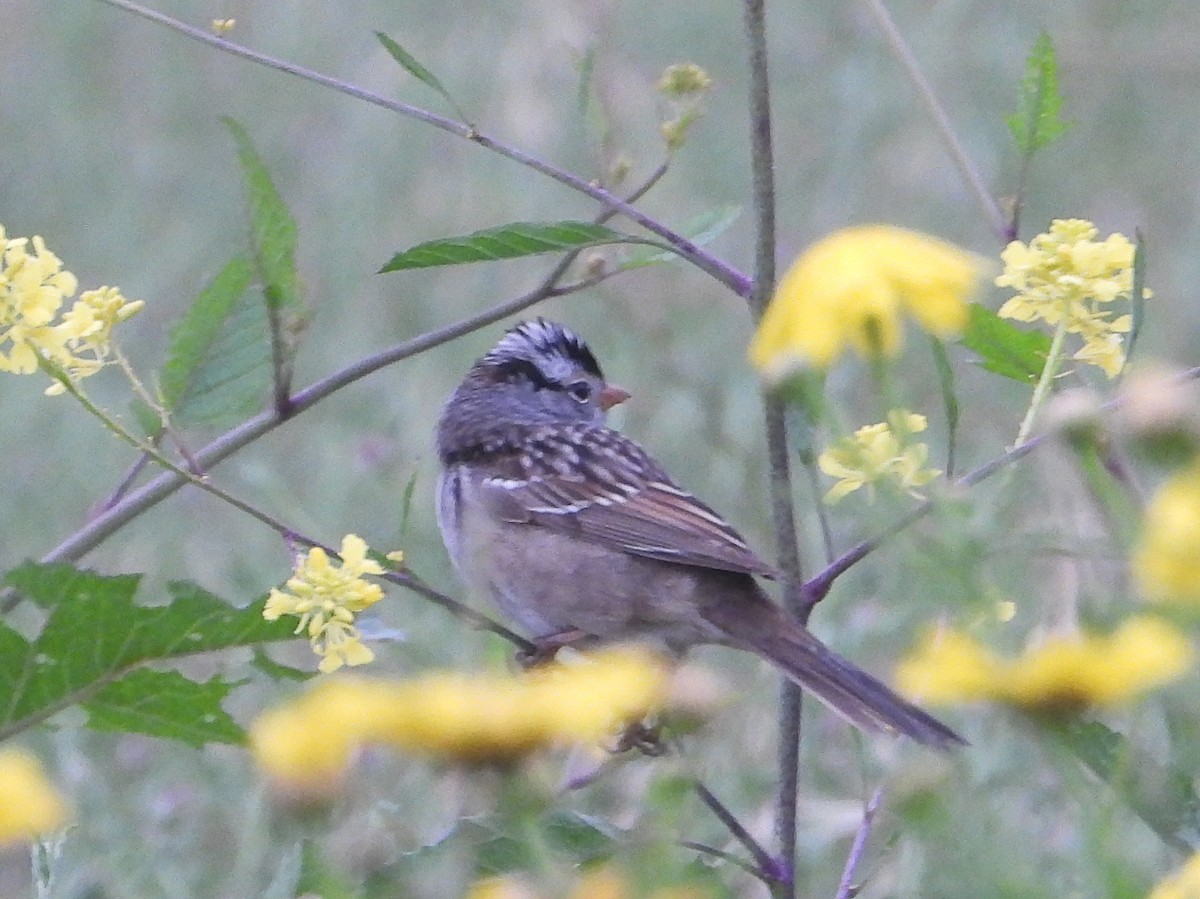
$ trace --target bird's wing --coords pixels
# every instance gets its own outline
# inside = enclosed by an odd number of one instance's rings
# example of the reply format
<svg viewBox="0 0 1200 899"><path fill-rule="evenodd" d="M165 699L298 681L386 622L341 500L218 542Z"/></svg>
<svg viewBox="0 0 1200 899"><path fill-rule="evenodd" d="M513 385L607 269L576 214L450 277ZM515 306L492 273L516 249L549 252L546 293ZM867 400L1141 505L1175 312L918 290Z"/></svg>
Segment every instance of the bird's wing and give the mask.
<svg viewBox="0 0 1200 899"><path fill-rule="evenodd" d="M735 529L713 510L680 487L636 443L609 428L583 427L533 429L522 442L522 450L505 456L499 470L484 483L494 512L509 521L529 523L566 533L628 553L680 564L774 577L777 571L754 553Z"/></svg>

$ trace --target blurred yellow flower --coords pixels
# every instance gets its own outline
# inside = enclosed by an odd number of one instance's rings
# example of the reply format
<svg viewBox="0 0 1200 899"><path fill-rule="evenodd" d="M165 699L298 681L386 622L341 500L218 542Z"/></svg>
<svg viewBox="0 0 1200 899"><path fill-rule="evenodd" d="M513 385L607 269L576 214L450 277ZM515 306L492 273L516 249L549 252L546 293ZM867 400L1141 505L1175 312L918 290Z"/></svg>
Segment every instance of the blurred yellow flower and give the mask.
<svg viewBox="0 0 1200 899"><path fill-rule="evenodd" d="M928 457L928 447L923 443L911 440L911 436L926 430L927 420L924 416L901 409L888 412L888 421L859 428L852 437L844 438L820 454L818 464L823 473L840 480L825 494L824 501L830 504L865 486L871 491L877 482L893 483L913 496L920 497L917 488L927 485L942 472L925 467Z"/></svg>
<svg viewBox="0 0 1200 899"><path fill-rule="evenodd" d="M537 895L529 889L527 885L512 877L489 877L476 883L468 890L465 899L537 899Z"/></svg>
<svg viewBox="0 0 1200 899"><path fill-rule="evenodd" d="M341 566L335 566L321 547L315 547L297 560L293 576L286 582L286 590L271 589L263 613L264 619L275 620L286 614L301 616L295 634L307 631L313 651L322 658L318 667L323 674L335 671L344 665L353 666L369 663L374 657L372 651L361 643L361 635L353 623L355 614L378 602L383 596L381 586L363 579L365 575L383 575L382 565L367 557L368 546L360 537L352 534L344 536L340 550Z"/></svg>
<svg viewBox="0 0 1200 899"><path fill-rule="evenodd" d="M58 829L66 823L70 813L66 803L46 778L36 757L20 748L0 749L0 845L29 841L44 833Z"/></svg>
<svg viewBox="0 0 1200 899"><path fill-rule="evenodd" d="M349 679L325 681L292 703L262 715L253 725L250 738L260 764L274 780L302 792L333 787L359 745L375 744L467 763L509 761L553 744L598 742L629 722L639 720L665 701L667 686L667 669L645 653L618 649L594 654L571 664L561 662L518 675L475 675L435 673L407 681Z"/></svg>
<svg viewBox="0 0 1200 899"><path fill-rule="evenodd" d="M103 367L111 353L111 333L113 325L126 320L142 308L142 301L128 302L116 288L106 287L84 292L68 312L56 321L64 302L76 292L79 283L73 274L63 270L61 260L47 249L42 238L9 238L0 224L0 370L23 375L38 371L42 360L52 363L73 380L90 376ZM63 384L55 383L45 392L55 394L64 392Z"/></svg>
<svg viewBox="0 0 1200 899"><path fill-rule="evenodd" d="M926 331L943 337L957 334L965 327L969 314L967 301L988 269L987 261L952 244L921 233L886 225L845 228L817 242L800 255L783 277L751 343L750 361L768 381L778 382L804 366L828 367L849 347L864 355L896 355L902 343L901 313L911 314Z"/></svg>
<svg viewBox="0 0 1200 899"><path fill-rule="evenodd" d="M1062 327L1083 339L1083 345L1072 358L1101 368L1110 379L1119 373L1124 364L1123 335L1131 329L1131 315L1116 315L1105 304L1131 296L1134 247L1124 235L1113 234L1103 241L1095 241L1099 231L1089 220L1059 219L1052 221L1049 231L1035 236L1028 245L1013 240L1003 252L1004 272L994 280L997 286L1012 288L1018 292L1000 308L998 315L1024 322L1043 321L1052 328Z"/></svg>
<svg viewBox="0 0 1200 899"><path fill-rule="evenodd" d="M1200 464L1195 464L1165 482L1147 506L1140 539L1133 552L1132 567L1134 578L1141 595L1152 601L1177 601L1200 603Z"/></svg>
<svg viewBox="0 0 1200 899"><path fill-rule="evenodd" d="M1180 677L1191 666L1194 654L1189 642L1175 629L1158 619L1143 617L1128 620L1109 636L1054 637L1014 659L1001 658L968 636L952 630L933 635L898 667L895 680L899 691L935 706L989 700L1041 711L1071 710L1095 704L1110 705L1128 702L1140 694Z"/></svg>
<svg viewBox="0 0 1200 899"><path fill-rule="evenodd" d="M1177 871L1159 883L1149 895L1148 899L1200 899L1200 854L1195 854Z"/></svg>
<svg viewBox="0 0 1200 899"><path fill-rule="evenodd" d="M676 98L682 98L707 91L712 85L712 79L701 66L693 63L684 63L669 65L664 71L657 86L658 91L669 97Z"/></svg>

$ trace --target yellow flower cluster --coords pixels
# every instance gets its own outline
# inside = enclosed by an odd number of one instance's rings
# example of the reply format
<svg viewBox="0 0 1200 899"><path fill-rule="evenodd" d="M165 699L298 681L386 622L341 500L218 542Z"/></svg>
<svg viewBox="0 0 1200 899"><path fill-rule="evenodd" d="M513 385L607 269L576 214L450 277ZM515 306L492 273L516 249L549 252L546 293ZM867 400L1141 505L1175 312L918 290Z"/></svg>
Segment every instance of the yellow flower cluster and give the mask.
<svg viewBox="0 0 1200 899"><path fill-rule="evenodd" d="M1119 373L1124 364L1123 336L1131 329L1131 315L1125 314L1114 317L1110 304L1119 299L1129 297L1132 287L1134 247L1124 235L1116 234L1097 242L1098 229L1089 221L1077 219L1054 219L1049 230L1036 236L1027 244L1013 240L1003 252L1004 272L995 279L995 284L1018 292L999 309L1000 316L1024 322L1041 321L1081 337L1084 345L1073 355L1076 360L1101 368L1110 379Z"/></svg>
<svg viewBox="0 0 1200 899"><path fill-rule="evenodd" d="M1147 506L1141 536L1132 558L1133 573L1141 595L1150 600L1200 603L1200 463L1193 463L1190 467L1165 482Z"/></svg>
<svg viewBox="0 0 1200 899"><path fill-rule="evenodd" d="M73 380L91 376L103 367L111 353L111 332L115 325L128 319L143 307L143 301L127 301L116 288L106 287L84 292L60 318L62 306L78 289L78 281L73 274L62 269L62 261L47 249L42 238L9 238L0 224L0 371L23 374L39 371L43 361L57 368ZM56 383L47 390L48 394L63 393L62 383Z"/></svg>
<svg viewBox="0 0 1200 899"><path fill-rule="evenodd" d="M341 566L334 565L322 548L316 547L298 559L293 575L286 583L286 590L271 589L262 615L268 620L276 620L285 614L301 616L295 633L307 632L314 652L322 657L318 669L324 673L335 671L345 665L354 666L368 663L374 659L372 651L361 642L361 635L353 623L355 615L379 601L383 595L381 586L363 579L365 575L381 575L383 567L367 556L368 545L357 535L344 536L340 550Z"/></svg>
<svg viewBox="0 0 1200 899"><path fill-rule="evenodd" d="M1176 872L1159 883L1150 894L1148 899L1200 899L1200 854L1195 854Z"/></svg>
<svg viewBox="0 0 1200 899"><path fill-rule="evenodd" d="M37 759L26 751L16 748L0 750L0 839L0 845L25 842L64 826L69 816L69 811L65 802L46 778Z"/></svg>
<svg viewBox="0 0 1200 899"><path fill-rule="evenodd" d="M556 743L596 743L626 722L638 720L663 703L667 685L667 669L646 654L627 650L611 650L581 659L575 664L557 663L519 675L470 675L439 672L408 681L349 679L326 681L288 705L262 715L251 727L251 743L261 766L279 785L300 793L322 793L334 788L358 747L370 743L467 763L510 761Z"/></svg>
<svg viewBox="0 0 1200 899"><path fill-rule="evenodd" d="M950 631L934 634L896 669L896 685L901 692L930 704L945 705L988 700L1040 711L1068 711L1096 704L1117 705L1181 676L1193 662L1193 651L1187 639L1171 626L1155 618L1141 617L1128 620L1111 635L1052 639L1014 659L1003 659L962 632Z"/></svg>
<svg viewBox="0 0 1200 899"><path fill-rule="evenodd" d="M968 300L989 266L983 259L952 244L921 233L884 225L852 227L835 232L814 244L801 254L782 278L749 348L751 362L769 381L778 382L805 366L827 368L850 347L865 356L895 356L902 343L902 314L908 312L928 333L949 337L962 331L969 318Z"/></svg>
<svg viewBox="0 0 1200 899"><path fill-rule="evenodd" d="M845 438L823 452L818 459L818 465L824 473L840 480L824 495L825 502L831 504L865 486L871 491L876 483L885 482L894 484L914 496L920 496L916 489L930 483L941 471L925 467L928 457L928 447L923 443L911 440L911 436L926 430L927 420L924 416L901 409L889 411L888 421L859 428L852 437Z"/></svg>
<svg viewBox="0 0 1200 899"><path fill-rule="evenodd" d="M626 876L611 866L606 866L586 871L572 890L566 894L570 899L632 899L636 895L631 889ZM477 883L468 891L466 899L540 899L543 895L520 880L510 876L488 878ZM692 886L660 888L646 895L648 899L708 899L710 892Z"/></svg>

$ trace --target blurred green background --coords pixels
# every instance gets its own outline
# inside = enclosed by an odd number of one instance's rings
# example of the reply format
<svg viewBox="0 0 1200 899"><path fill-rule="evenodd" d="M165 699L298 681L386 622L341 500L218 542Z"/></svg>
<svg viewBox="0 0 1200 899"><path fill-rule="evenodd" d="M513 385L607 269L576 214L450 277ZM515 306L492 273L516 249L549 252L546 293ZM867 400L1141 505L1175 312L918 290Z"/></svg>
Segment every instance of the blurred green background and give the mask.
<svg viewBox="0 0 1200 899"><path fill-rule="evenodd" d="M317 86L244 62L92 0L7 0L0 40L0 219L11 237L40 234L86 287L115 283L147 307L127 328L122 345L147 374L160 365L171 325L246 239L247 216L232 141L218 117L231 116L247 126L300 226L299 263L313 320L296 365L299 386L368 354L531 289L553 262L546 258L376 276L392 253L421 241L519 220L590 218L590 201L476 146ZM698 62L715 80L704 117L642 209L672 226L715 207L741 205L744 213L711 247L744 271L752 267L744 34L738 4L710 2L366 2L162 0L156 8L204 28L213 17L236 17L232 40L402 100L447 110L381 49L372 32L385 31L436 73L481 130L591 179L627 155L635 184L661 161L659 75L669 63ZM1034 161L1022 236L1027 239L1056 217L1089 217L1106 233L1145 234L1154 296L1141 351L1185 363L1195 358L1198 275L1195 156L1200 142L1200 6L1192 2L904 0L891 7L979 169L998 197L1013 191L1019 160L1005 128L1030 46L1043 28L1056 42L1070 135ZM831 895L864 799L881 779L926 803L890 831L902 841L874 862L866 895L1110 895L1098 857L1128 868L1134 894L1176 861L1101 788L1083 808L1077 784L1013 723L991 713L948 715L976 745L967 760L945 769L903 745L858 740L828 714L813 712L806 738L801 879L812 895ZM775 2L770 8L781 265L813 239L841 225L881 221L924 229L990 256L1000 250L860 3ZM673 264L642 269L536 310L568 322L591 342L611 378L635 394L616 420L770 555L759 398L743 352L751 329L744 304L694 268ZM54 896L251 896L263 894L296 835L278 827L244 754L63 730L35 741L81 810L59 864ZM1107 570L1086 558L1095 516L1072 489L1068 463L1047 452L999 493L985 487L860 566L817 613L814 628L845 654L883 675L931 618L962 620L999 598L1016 599L1027 627L1120 595ZM458 592L433 524L431 430L444 396L502 330L499 325L385 370L339 393L215 470L216 482L325 543L355 531L380 550L403 546L414 569L435 585ZM0 497L4 565L41 555L81 524L118 482L132 455L67 398L43 398L39 379L4 379L0 452L11 464ZM764 667L719 651L698 654L740 697L688 744L684 759L632 762L563 804L637 822L645 785L673 770L701 771L758 835L769 841L775 680ZM146 571L148 599L165 580L186 578L242 603L287 577L288 552L275 535L207 496L185 490L126 528L84 560L103 572ZM325 832L332 863L358 876L434 840L473 804L472 785L412 762L374 760ZM408 639L379 651L383 671L496 664L507 650L406 593L394 590L379 615ZM962 351L955 355L963 404L962 469L994 456L1014 437L1027 392L972 369ZM913 334L899 370L904 402L930 414L935 459L946 432L925 344ZM851 362L837 368L829 383L847 428L882 418L866 370ZM667 834L724 845L728 837L696 804L683 800ZM840 547L889 517L855 498L833 516ZM283 689L258 683L230 703L244 721ZM116 375L88 383L95 398L124 414L126 394ZM410 895L455 896L468 874L412 882ZM26 858L0 863L0 895L25 891ZM400 495L416 476L414 514L401 534ZM762 894L745 874L722 872L736 895ZM579 105L581 61L595 65L587 109ZM811 515L804 522L809 560L821 558ZM244 657L202 663L244 669ZM1163 724L1141 721L1153 743ZM303 646L288 661L312 664ZM799 502L815 502L800 477Z"/></svg>

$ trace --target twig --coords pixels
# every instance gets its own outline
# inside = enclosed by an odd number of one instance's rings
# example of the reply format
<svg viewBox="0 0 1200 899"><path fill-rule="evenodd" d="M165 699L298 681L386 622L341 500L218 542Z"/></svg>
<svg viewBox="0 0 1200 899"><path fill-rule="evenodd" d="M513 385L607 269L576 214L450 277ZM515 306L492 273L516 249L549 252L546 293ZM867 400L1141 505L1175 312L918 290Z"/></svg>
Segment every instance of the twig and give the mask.
<svg viewBox="0 0 1200 899"><path fill-rule="evenodd" d="M772 888L779 883L791 883L792 878L790 861L784 860L783 864L766 851L724 804L700 781L696 780L693 785L697 795L755 860L761 876Z"/></svg>
<svg viewBox="0 0 1200 899"><path fill-rule="evenodd" d="M754 287L752 279L698 246L692 241L658 222L609 191L579 176L544 161L518 148L481 133L475 125L453 120L417 106L396 101L341 80L253 50L129 0L101 0L106 3L171 29L187 37L247 60L312 82L421 122L472 142L518 163L590 197L665 240L678 254L728 287L739 296L750 297Z"/></svg>
<svg viewBox="0 0 1200 899"><path fill-rule="evenodd" d="M855 873L860 862L880 804L883 796L883 786L877 788L864 807L863 816L855 836L838 888L835 899L850 899L857 894L857 889L853 884Z"/></svg>
<svg viewBox="0 0 1200 899"><path fill-rule="evenodd" d="M914 88L952 160L975 198L991 229L999 239L1006 241L1008 237L1009 223L968 156L945 111L921 69L911 48L901 33L881 0L865 0L868 9L883 33L889 48Z"/></svg>

